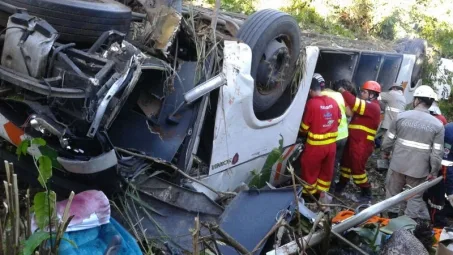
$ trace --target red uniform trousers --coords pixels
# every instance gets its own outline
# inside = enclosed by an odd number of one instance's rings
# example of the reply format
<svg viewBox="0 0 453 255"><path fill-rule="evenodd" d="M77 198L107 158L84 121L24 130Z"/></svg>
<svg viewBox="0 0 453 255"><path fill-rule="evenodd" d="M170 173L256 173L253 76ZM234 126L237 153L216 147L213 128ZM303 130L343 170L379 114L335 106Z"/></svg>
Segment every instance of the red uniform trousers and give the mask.
<svg viewBox="0 0 453 255"><path fill-rule="evenodd" d="M366 164L374 149L374 141L362 139L355 138L354 136L349 136L344 151L340 166L340 172L341 174L339 182L344 185L348 183L351 177L353 178L353 182L358 186L362 188L366 188L370 187L365 169Z"/></svg>
<svg viewBox="0 0 453 255"><path fill-rule="evenodd" d="M310 185L304 185L303 193L309 193L313 194L322 192L326 192L329 190L333 176L334 167L336 150L336 142L330 144L324 145L313 145L307 144L300 159L301 163L301 175L302 179Z"/></svg>

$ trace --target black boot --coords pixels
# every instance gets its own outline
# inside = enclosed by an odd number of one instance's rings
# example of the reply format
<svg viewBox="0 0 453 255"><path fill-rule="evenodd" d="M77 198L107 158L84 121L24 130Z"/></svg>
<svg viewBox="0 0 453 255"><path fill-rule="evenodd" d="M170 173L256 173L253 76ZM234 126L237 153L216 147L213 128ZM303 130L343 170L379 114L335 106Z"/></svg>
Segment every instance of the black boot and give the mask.
<svg viewBox="0 0 453 255"><path fill-rule="evenodd" d="M362 203L367 203L371 201L372 197L371 188L369 187L365 187L367 188L361 188L361 194L359 198L359 201Z"/></svg>

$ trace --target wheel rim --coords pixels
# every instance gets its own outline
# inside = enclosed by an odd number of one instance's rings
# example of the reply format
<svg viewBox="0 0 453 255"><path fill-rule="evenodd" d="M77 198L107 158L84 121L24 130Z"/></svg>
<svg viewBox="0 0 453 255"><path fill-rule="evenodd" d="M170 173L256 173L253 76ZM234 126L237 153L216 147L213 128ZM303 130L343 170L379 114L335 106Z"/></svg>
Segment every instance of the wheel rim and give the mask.
<svg viewBox="0 0 453 255"><path fill-rule="evenodd" d="M264 95L269 94L278 87L282 84L286 77L286 71L288 70L290 61L290 53L288 48L284 41L281 42L275 39L270 42L265 51L263 55L259 64L256 79L256 85L259 92Z"/></svg>

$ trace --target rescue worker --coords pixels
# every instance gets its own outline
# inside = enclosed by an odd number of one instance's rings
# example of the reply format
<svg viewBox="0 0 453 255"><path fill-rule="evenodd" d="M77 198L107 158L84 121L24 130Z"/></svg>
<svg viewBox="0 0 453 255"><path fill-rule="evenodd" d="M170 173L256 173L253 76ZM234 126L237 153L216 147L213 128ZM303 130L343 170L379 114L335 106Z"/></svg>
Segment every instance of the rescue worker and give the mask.
<svg viewBox="0 0 453 255"><path fill-rule="evenodd" d="M430 217L432 222L435 227L443 227L447 225L445 217L447 209L444 210L445 204L446 185L447 181L452 182L453 180L447 180L447 167L442 166L439 172L438 176L444 176L444 182L441 182L432 187L425 192L423 197L428 207ZM430 114L440 121L444 126L445 130L444 143L444 159L452 161L453 157L449 156L452 142L453 142L453 125L450 125L447 130L447 121L444 116L440 114L440 110L436 103L438 100L437 93L433 94L434 99L433 105L429 109ZM453 193L453 188L451 186L450 195ZM450 174L448 177L451 179L453 176ZM453 194L451 197L453 200Z"/></svg>
<svg viewBox="0 0 453 255"><path fill-rule="evenodd" d="M376 136L377 139L379 139L385 134L389 127L392 121L395 120L398 114L399 113L404 111L406 106L406 100L403 93L405 89L401 85L395 84L391 87L389 92L382 92L380 95L380 100L381 110L384 110L384 118L381 123L380 128Z"/></svg>
<svg viewBox="0 0 453 255"><path fill-rule="evenodd" d="M317 79L313 78L309 92L310 98L306 104L304 116L303 116L300 130L307 138L304 150L300 159L301 165L301 178L310 185L304 185L303 193L308 194L308 193L315 194L322 198L329 189L333 174L336 150L336 139L338 135L338 126L341 120L341 112L335 100L321 94L321 86Z"/></svg>
<svg viewBox="0 0 453 255"><path fill-rule="evenodd" d="M434 227L442 228L449 225L446 217L453 215L453 166L442 166L439 176L444 176L444 181L439 183L431 188L424 194L424 198L427 204L429 210L429 214ZM452 149L453 141L453 123L449 123L445 125L444 148L443 159L449 161L453 161L453 153Z"/></svg>
<svg viewBox="0 0 453 255"><path fill-rule="evenodd" d="M339 182L336 186L336 192L341 194L348 183L352 175L353 182L361 188L361 194L359 198L360 201L369 201L371 198L371 187L368 181L367 175L365 171L365 166L374 149L374 143L375 137L380 121L380 107L377 99L381 90L380 85L374 81L368 81L363 84L360 92L361 98L356 98L342 87L339 88L339 92L341 92L347 105L352 109L353 115L349 125L349 136L341 162L340 169L341 176Z"/></svg>
<svg viewBox="0 0 453 255"><path fill-rule="evenodd" d="M438 103L438 97L436 93L432 96L434 96L435 100L433 103L433 104L429 109L430 114L436 118L441 121L444 126L447 124L447 120L446 119L441 113L437 103Z"/></svg>
<svg viewBox="0 0 453 255"><path fill-rule="evenodd" d="M387 158L392 151L390 163L386 178L386 197L389 198L401 192L406 184L412 187L417 186L426 180L431 180L436 177L441 166L443 151L444 129L441 123L437 119L430 115L428 110L434 101L432 88L423 84L415 90L413 104L414 110L407 111L399 114L396 120L392 122L389 129L385 135L381 150L386 153ZM422 194L418 194L408 200L405 212L406 216L416 219L430 220L430 217L426 205L423 200ZM390 218L398 216L399 206L397 205L388 210L388 215Z"/></svg>
<svg viewBox="0 0 453 255"><path fill-rule="evenodd" d="M321 86L321 94L330 97L336 101L340 109L342 118L338 128L338 135L336 141L336 154L335 158L334 171L331 182L331 186L330 191L333 191L335 187L335 179L337 175L340 161L341 160L346 143L348 135L348 125L347 112L343 96L338 92L326 87L324 78L320 74L316 73L313 76L313 78L317 79ZM340 80L335 83L341 82Z"/></svg>

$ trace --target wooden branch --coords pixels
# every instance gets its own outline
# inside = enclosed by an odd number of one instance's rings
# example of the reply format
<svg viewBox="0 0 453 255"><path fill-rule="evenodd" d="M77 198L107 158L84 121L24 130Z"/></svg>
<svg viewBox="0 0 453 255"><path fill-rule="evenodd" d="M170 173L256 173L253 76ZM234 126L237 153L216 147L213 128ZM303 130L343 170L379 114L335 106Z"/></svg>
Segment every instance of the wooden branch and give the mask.
<svg viewBox="0 0 453 255"><path fill-rule="evenodd" d="M205 225L208 229L212 229L215 232L226 241L227 244L235 249L242 254L249 254L249 251L238 242L232 237L230 235L220 228L220 226L211 224L205 224Z"/></svg>
<svg viewBox="0 0 453 255"><path fill-rule="evenodd" d="M73 216L69 218L69 212L75 193L71 191L67 204L66 204L62 218L62 223L58 224L56 236L56 242L54 248L54 253L57 254L59 250L59 248L61 241L66 229L68 226Z"/></svg>
<svg viewBox="0 0 453 255"><path fill-rule="evenodd" d="M17 174L13 174L13 182L14 196L14 200L15 208L14 206L15 222L15 247L19 247L20 225L20 218L19 199L19 192L18 185ZM10 163L10 168L13 169L12 163L11 165Z"/></svg>
<svg viewBox="0 0 453 255"><path fill-rule="evenodd" d="M27 189L26 198L26 218L27 220L26 233L25 235L27 239L31 236L31 224L30 207L30 191L31 190Z"/></svg>
<svg viewBox="0 0 453 255"><path fill-rule="evenodd" d="M193 250L193 254L199 254L199 244L198 246L199 241L200 223L198 215L196 218L195 216L195 228L193 233L192 234L192 240Z"/></svg>
<svg viewBox="0 0 453 255"><path fill-rule="evenodd" d="M369 254L362 250L362 249L355 245L351 242L339 234L333 231L331 233L337 238L339 239L353 248L360 253L364 255L369 255Z"/></svg>
<svg viewBox="0 0 453 255"><path fill-rule="evenodd" d="M288 169L291 174L293 190L295 198L297 211L297 217L298 223L297 231L299 236L302 236L302 232L299 224L301 224L301 219L299 211L299 203L296 186L295 178L295 174L293 166L292 167L291 162L288 167ZM303 250L305 250L304 246L303 242L299 248ZM310 192L309 194L311 194ZM299 243L298 244L299 246Z"/></svg>
<svg viewBox="0 0 453 255"><path fill-rule="evenodd" d="M279 218L278 220L271 229L260 241L255 247L252 251L252 254L254 254L267 240L274 232L278 230L281 225L283 221L284 215L282 214Z"/></svg>
<svg viewBox="0 0 453 255"><path fill-rule="evenodd" d="M307 242L305 246L305 243L303 244L304 248L303 252L305 252L305 248L309 246L308 245L315 231L317 226L320 222L324 216L324 212L323 211L319 212L315 221L312 227L312 228L309 233L307 238Z"/></svg>

